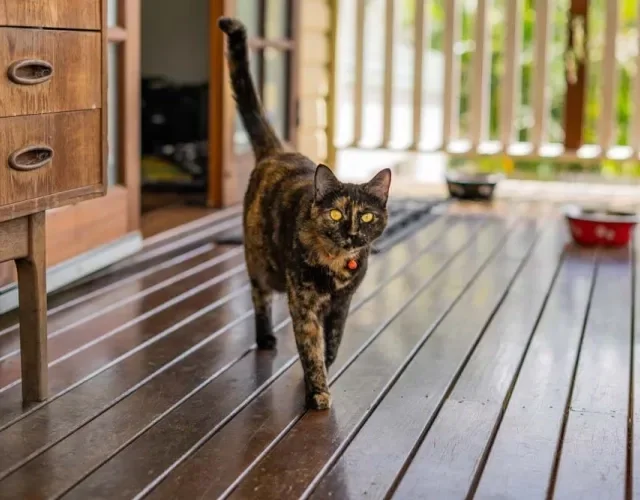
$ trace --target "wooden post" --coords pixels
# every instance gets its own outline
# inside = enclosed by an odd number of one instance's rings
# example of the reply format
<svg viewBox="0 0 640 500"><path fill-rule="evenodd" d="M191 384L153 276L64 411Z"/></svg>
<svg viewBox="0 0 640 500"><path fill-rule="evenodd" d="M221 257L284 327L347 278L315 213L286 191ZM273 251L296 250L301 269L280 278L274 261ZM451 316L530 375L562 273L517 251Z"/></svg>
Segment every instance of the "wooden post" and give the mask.
<svg viewBox="0 0 640 500"><path fill-rule="evenodd" d="M567 88L564 113L564 125L565 135L564 146L566 151L575 151L582 146L583 139L584 107L587 84L587 59L585 54L584 60L575 60L575 74L572 80L570 73L574 70L569 69L565 74L567 78ZM581 20L584 31L584 46L588 46L588 0L571 0L567 21L568 38L567 45L567 52L571 52L574 42L574 31L571 27L575 20Z"/></svg>

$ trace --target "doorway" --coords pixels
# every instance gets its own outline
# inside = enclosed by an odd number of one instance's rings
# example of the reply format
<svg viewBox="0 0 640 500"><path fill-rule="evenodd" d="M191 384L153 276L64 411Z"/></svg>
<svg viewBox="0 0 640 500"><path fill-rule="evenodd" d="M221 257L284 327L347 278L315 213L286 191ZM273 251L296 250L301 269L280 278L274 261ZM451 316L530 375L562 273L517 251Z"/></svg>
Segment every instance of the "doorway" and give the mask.
<svg viewBox="0 0 640 500"><path fill-rule="evenodd" d="M208 180L208 99L210 82L209 53L209 0L185 0L181 2L170 0L143 0L141 8L140 74L141 90L141 211L143 215L156 208L182 204L204 206Z"/></svg>
<svg viewBox="0 0 640 500"><path fill-rule="evenodd" d="M187 218L192 218L206 209L226 207L239 202L253 165L253 157L248 138L237 115L228 80L223 35L217 28L217 19L223 15L239 17L247 26L251 53L251 69L268 116L281 138L291 147L295 147L295 136L298 123L297 68L297 30L298 14L294 0L189 0L179 3L168 0L146 0L142 2L141 47L142 143L141 176L143 221L158 217L150 212L182 210Z"/></svg>

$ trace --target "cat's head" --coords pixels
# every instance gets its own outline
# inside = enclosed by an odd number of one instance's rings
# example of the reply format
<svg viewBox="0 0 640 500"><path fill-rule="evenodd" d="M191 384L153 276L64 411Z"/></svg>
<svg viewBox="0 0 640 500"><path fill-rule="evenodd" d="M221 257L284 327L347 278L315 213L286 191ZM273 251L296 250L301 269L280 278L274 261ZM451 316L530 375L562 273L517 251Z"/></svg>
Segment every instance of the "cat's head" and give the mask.
<svg viewBox="0 0 640 500"><path fill-rule="evenodd" d="M338 180L329 167L321 164L316 168L314 183L314 197L312 222L314 231L324 239L332 242L336 250L351 251L368 246L381 235L387 225L388 217L386 208L391 180L391 169L385 169L377 173L370 181L361 184L343 183Z"/></svg>

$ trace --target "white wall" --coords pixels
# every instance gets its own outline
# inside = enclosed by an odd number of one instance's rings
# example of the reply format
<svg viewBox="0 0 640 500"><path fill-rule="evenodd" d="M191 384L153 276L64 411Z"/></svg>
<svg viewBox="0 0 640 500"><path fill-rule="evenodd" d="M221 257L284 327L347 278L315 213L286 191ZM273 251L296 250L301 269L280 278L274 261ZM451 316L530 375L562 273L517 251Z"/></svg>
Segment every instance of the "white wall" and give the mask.
<svg viewBox="0 0 640 500"><path fill-rule="evenodd" d="M154 76L163 76L178 83L200 84L209 81L208 61L209 57L209 34L208 29L209 15L208 0L142 0L141 50L141 72L143 77Z"/></svg>

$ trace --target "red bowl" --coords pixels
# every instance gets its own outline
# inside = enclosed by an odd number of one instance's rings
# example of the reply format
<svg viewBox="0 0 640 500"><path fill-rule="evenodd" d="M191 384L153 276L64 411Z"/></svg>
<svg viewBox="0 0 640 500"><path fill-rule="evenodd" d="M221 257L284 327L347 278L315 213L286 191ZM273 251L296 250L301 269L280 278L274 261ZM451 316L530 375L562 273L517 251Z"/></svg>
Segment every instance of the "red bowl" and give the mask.
<svg viewBox="0 0 640 500"><path fill-rule="evenodd" d="M632 237L634 228L638 222L638 217L636 213L605 210L600 211L587 209L572 205L565 207L564 212L574 241L580 245L589 246L599 245L606 246L623 246L628 245Z"/></svg>

